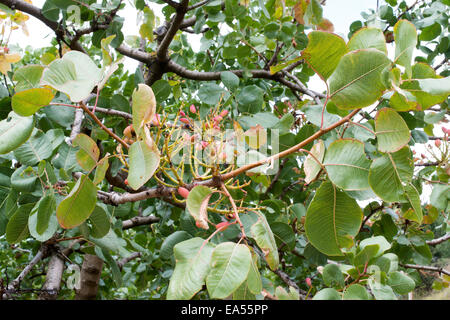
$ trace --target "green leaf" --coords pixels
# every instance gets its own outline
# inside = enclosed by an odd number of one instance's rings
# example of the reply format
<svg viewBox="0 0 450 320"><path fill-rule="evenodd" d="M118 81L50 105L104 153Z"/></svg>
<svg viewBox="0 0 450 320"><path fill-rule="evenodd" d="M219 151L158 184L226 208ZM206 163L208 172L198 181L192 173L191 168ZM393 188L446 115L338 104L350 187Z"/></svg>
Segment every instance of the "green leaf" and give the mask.
<svg viewBox="0 0 450 320"><path fill-rule="evenodd" d="M144 137L142 129L144 126L152 121L156 112L156 99L154 94L152 88L144 84L139 84L137 89L135 89L132 95L132 104L133 128L139 137Z"/></svg>
<svg viewBox="0 0 450 320"><path fill-rule="evenodd" d="M112 35L102 39L100 43L101 43L102 58L105 66L107 66L111 64L112 62L112 58L109 52L108 47L116 36L117 35Z"/></svg>
<svg viewBox="0 0 450 320"><path fill-rule="evenodd" d="M233 294L233 300L256 300L256 298L255 296L249 289L246 281L244 281L239 288L234 291Z"/></svg>
<svg viewBox="0 0 450 320"><path fill-rule="evenodd" d="M214 249L213 245L203 239L197 237L192 239L181 242L174 246L174 254L176 262L176 265L169 283L169 286L167 292L167 300L187 300L192 298L197 292L201 290L207 276L210 270L210 265L212 253Z"/></svg>
<svg viewBox="0 0 450 320"><path fill-rule="evenodd" d="M34 172L28 168L30 168L31 167L23 166L14 171L14 172L11 176L11 184L12 188L18 191L25 192L31 192L35 189L35 185L37 178L36 172Z"/></svg>
<svg viewBox="0 0 450 320"><path fill-rule="evenodd" d="M391 287L385 284L378 282L371 278L370 277L368 283L370 289L376 300L397 300L397 298Z"/></svg>
<svg viewBox="0 0 450 320"><path fill-rule="evenodd" d="M278 286L275 290L275 297L279 300L299 300L299 295L297 291L292 287L289 287L289 293L283 288L280 286Z"/></svg>
<svg viewBox="0 0 450 320"><path fill-rule="evenodd" d="M325 285L329 287L343 287L345 283L344 276L338 265L334 264L327 264L323 269L322 275Z"/></svg>
<svg viewBox="0 0 450 320"><path fill-rule="evenodd" d="M309 206L306 214L305 229L308 239L313 246L321 252L327 255L334 256L342 256L341 247L347 247L352 238L358 234L363 215L361 209L355 200L351 198L344 192L339 190L329 181L324 181L317 190L315 195Z"/></svg>
<svg viewBox="0 0 450 320"><path fill-rule="evenodd" d="M66 172L69 172L73 170L73 169L77 167L77 163L76 156L78 150L77 149L72 147L65 143L63 143L59 148L58 150L58 154L53 158L52 163L57 169L62 169Z"/></svg>
<svg viewBox="0 0 450 320"><path fill-rule="evenodd" d="M41 108L48 105L54 97L52 90L45 88L33 88L18 92L16 92L12 98L11 102L14 112L21 116L31 116Z"/></svg>
<svg viewBox="0 0 450 320"><path fill-rule="evenodd" d="M362 251L366 246L373 245L378 245L378 251L375 252L375 257L381 256L384 252L390 249L391 247L390 243L382 236L373 236L375 237L367 238L365 239L360 242L359 247Z"/></svg>
<svg viewBox="0 0 450 320"><path fill-rule="evenodd" d="M325 158L323 163L330 179L336 186L345 190L362 190L371 189L368 180L369 170L371 162L366 157L364 150L364 144L358 140L350 139L339 139L330 144L326 153Z"/></svg>
<svg viewBox="0 0 450 320"><path fill-rule="evenodd" d="M331 288L325 288L316 293L316 295L311 299L314 300L342 300L341 295L335 289Z"/></svg>
<svg viewBox="0 0 450 320"><path fill-rule="evenodd" d="M192 237L188 232L184 231L175 231L175 232L168 236L164 241L161 246L160 253L160 257L163 259L169 259L172 257L173 253L173 249L175 245L179 243L192 238Z"/></svg>
<svg viewBox="0 0 450 320"><path fill-rule="evenodd" d="M377 114L375 124L375 129L378 143L378 147L379 151L384 152L395 152L401 149L409 143L411 137L409 129L406 123L402 117L394 110L389 108L382 108Z"/></svg>
<svg viewBox="0 0 450 320"><path fill-rule="evenodd" d="M102 247L101 252L102 254L109 266L111 271L112 277L116 286L120 288L121 287L123 286L123 280L121 272L118 266L116 261L108 251L103 248Z"/></svg>
<svg viewBox="0 0 450 320"><path fill-rule="evenodd" d="M319 139L310 150L311 154L307 156L304 163L305 179L305 183L308 184L312 181L315 180L321 169L322 168L320 164L322 163L325 153L325 146L323 141ZM314 157L310 155L314 155Z"/></svg>
<svg viewBox="0 0 450 320"><path fill-rule="evenodd" d="M43 73L41 81L41 85L48 85L61 92L67 94L72 102L79 102L88 97L95 86L102 80L103 74L102 72L91 59L90 57L83 53L74 50L66 53L61 59L57 59L50 63Z"/></svg>
<svg viewBox="0 0 450 320"><path fill-rule="evenodd" d="M58 222L55 213L54 209L48 212L47 211L48 216L48 220L42 232L38 232L38 228L40 224L42 224L41 218L38 216L41 205L38 203L32 210L28 220L28 228L30 233L32 237L41 242L46 241L53 237L58 228Z"/></svg>
<svg viewBox="0 0 450 320"><path fill-rule="evenodd" d="M376 49L361 49L346 54L342 58L329 80L330 96L335 104L342 109L354 109L369 106L380 98L386 88L381 77L383 70L392 63L385 54Z"/></svg>
<svg viewBox="0 0 450 320"><path fill-rule="evenodd" d="M158 103L161 103L169 97L171 92L172 92L172 88L166 80L158 80L152 85L152 89L154 93L156 99Z"/></svg>
<svg viewBox="0 0 450 320"><path fill-rule="evenodd" d="M238 76L237 76L233 73L229 71L224 71L223 73L222 71L220 76L223 83L230 91L234 91L235 90L239 87L239 83L240 81Z"/></svg>
<svg viewBox="0 0 450 320"><path fill-rule="evenodd" d="M140 27L139 32L142 38L147 38L151 43L153 40L153 30L155 26L155 16L154 12L150 8L146 6L143 11L144 13L144 19L143 23Z"/></svg>
<svg viewBox="0 0 450 320"><path fill-rule="evenodd" d="M252 253L252 259L247 279L247 286L249 290L252 294L260 294L263 288L262 283L261 277L260 273L258 269L257 262L258 258L256 254Z"/></svg>
<svg viewBox="0 0 450 320"><path fill-rule="evenodd" d="M445 211L449 205L450 195L450 186L446 185L439 184L435 184L434 183L432 192L430 197L430 201L431 205L442 211Z"/></svg>
<svg viewBox="0 0 450 320"><path fill-rule="evenodd" d="M40 81L45 66L37 65L27 65L15 71L13 78L13 81L16 81L15 91L16 93L22 91L26 90L40 87Z"/></svg>
<svg viewBox="0 0 450 320"><path fill-rule="evenodd" d="M357 284L353 284L351 285L345 289L343 296L343 300L371 300L371 298L364 286Z"/></svg>
<svg viewBox="0 0 450 320"><path fill-rule="evenodd" d="M417 44L417 32L415 26L410 22L406 20L399 20L394 27L394 38L396 46L395 49L395 60L397 64L404 66L406 71L406 75L411 79L412 71L411 66L413 54L415 48Z"/></svg>
<svg viewBox="0 0 450 320"><path fill-rule="evenodd" d="M23 144L14 151L14 156L23 164L29 166L35 165L44 159L51 157L53 151L52 144L48 136L44 134L41 130L36 130L34 134Z"/></svg>
<svg viewBox="0 0 450 320"><path fill-rule="evenodd" d="M348 51L345 41L337 35L328 32L320 31L313 31L308 34L308 45L302 53L302 56L314 71L325 81L333 74L341 59Z"/></svg>
<svg viewBox="0 0 450 320"><path fill-rule="evenodd" d="M387 50L385 38L383 31L377 28L369 27L364 27L355 32L349 41L347 45L349 51L354 51L354 50L374 48L386 54L388 53Z"/></svg>
<svg viewBox="0 0 450 320"><path fill-rule="evenodd" d="M95 141L85 134L83 133L79 133L72 142L73 146L77 146L81 149L77 152L76 157L78 163L83 169L87 171L91 171L97 164L100 155L100 151Z"/></svg>
<svg viewBox="0 0 450 320"><path fill-rule="evenodd" d="M99 161L96 169L94 178L93 182L96 186L97 185L102 182L105 177L106 171L108 170L109 166L108 157L106 156Z"/></svg>
<svg viewBox="0 0 450 320"><path fill-rule="evenodd" d="M299 57L289 60L285 62L280 63L274 66L270 66L270 73L273 74L274 74L289 66L290 65L299 61L302 59L302 56L299 56Z"/></svg>
<svg viewBox="0 0 450 320"><path fill-rule="evenodd" d="M209 295L213 299L224 299L233 293L246 279L249 272L252 259L250 251L247 246L230 242L226 242L218 245L213 251L211 259L211 269L206 279L206 283Z"/></svg>
<svg viewBox="0 0 450 320"><path fill-rule="evenodd" d="M214 83L204 83L206 84L202 84L198 92L198 96L201 101L206 104L211 105L216 105L219 101L221 97L224 92L224 89L218 85Z"/></svg>
<svg viewBox="0 0 450 320"><path fill-rule="evenodd" d="M321 23L322 21L322 16L323 10L318 0L311 0L308 5L305 12L304 19L306 24L309 25L317 25Z"/></svg>
<svg viewBox="0 0 450 320"><path fill-rule="evenodd" d="M111 222L109 217L106 211L100 206L96 205L92 213L89 217L89 221L90 221L92 226L91 233L89 234L95 238L101 238L108 234L109 231L111 227Z"/></svg>
<svg viewBox="0 0 450 320"><path fill-rule="evenodd" d="M236 98L238 102L238 110L243 113L253 113L251 114L257 113L261 110L264 103L264 91L259 87L255 85L251 85L243 88L241 90Z"/></svg>
<svg viewBox="0 0 450 320"><path fill-rule="evenodd" d="M353 265L357 268L358 272L363 272L364 269L369 261L376 256L378 251L379 251L380 247L377 243L372 245L367 245L361 250L357 253L353 260Z"/></svg>
<svg viewBox="0 0 450 320"><path fill-rule="evenodd" d="M22 117L11 111L6 119L0 121L0 154L5 154L15 149L27 141L31 134L33 130L34 126L34 117Z"/></svg>
<svg viewBox="0 0 450 320"><path fill-rule="evenodd" d="M286 223L282 222L275 222L270 225L270 226L273 233L278 247L284 245L284 247L288 250L293 250L295 246L295 241L296 241L294 232L293 231L291 226Z"/></svg>
<svg viewBox="0 0 450 320"><path fill-rule="evenodd" d="M83 223L90 216L94 209L97 199L97 189L87 175L82 175L77 181L77 182L67 197L57 206L56 214L59 224L65 229L71 229Z"/></svg>
<svg viewBox="0 0 450 320"><path fill-rule="evenodd" d="M54 4L52 0L46 0L41 10L43 16L52 21L58 22L60 9Z"/></svg>
<svg viewBox="0 0 450 320"><path fill-rule="evenodd" d="M386 273L386 274L390 272L395 271L398 269L398 256L392 253L386 253L377 259L374 263L374 265L376 265L381 269L379 270Z"/></svg>
<svg viewBox="0 0 450 320"><path fill-rule="evenodd" d="M263 252L266 260L271 270L277 270L279 263L279 257L276 242L272 231L270 227L264 214L258 213L258 221L251 226L251 235L255 240L258 246Z"/></svg>
<svg viewBox="0 0 450 320"><path fill-rule="evenodd" d="M414 290L415 286L415 284L414 280L404 273L402 272L396 271L390 273L388 279L387 283L394 291L396 293L401 295L406 294Z"/></svg>
<svg viewBox="0 0 450 320"><path fill-rule="evenodd" d="M19 207L15 212L9 221L7 225L6 232L6 239L8 243L16 243L21 241L28 237L29 233L28 224L28 220L30 213L34 206L34 202L29 204L26 204Z"/></svg>
<svg viewBox="0 0 450 320"><path fill-rule="evenodd" d="M423 219L423 214L422 212L420 196L417 190L411 182L404 185L404 194L406 198L408 203L410 204L411 208L406 211L403 216L406 219L417 222L417 223L421 224Z"/></svg>
<svg viewBox="0 0 450 320"><path fill-rule="evenodd" d="M369 172L369 184L376 195L385 201L390 202L405 202L407 200L404 194L404 186L412 180L414 165L412 159L412 155L408 147L404 147L404 148L394 153L388 153L374 160L371 165Z"/></svg>
<svg viewBox="0 0 450 320"><path fill-rule="evenodd" d="M159 166L160 158L159 152L154 145L151 148L146 141L138 141L133 143L129 149L129 165L128 180L129 186L135 190L139 189L142 186L151 178L158 167Z"/></svg>
<svg viewBox="0 0 450 320"><path fill-rule="evenodd" d="M418 79L414 80L417 81L421 89L427 93L431 95L441 95L446 96L450 95L450 76L445 78L425 79Z"/></svg>
<svg viewBox="0 0 450 320"><path fill-rule="evenodd" d="M131 253L125 247L128 242L121 238L120 239L111 227L109 231L104 237L100 238L89 237L89 240L93 242L97 246L104 250L108 250L123 257L128 257Z"/></svg>
<svg viewBox="0 0 450 320"><path fill-rule="evenodd" d="M41 235L48 229L51 217L55 215L56 204L56 200L52 192L44 197L36 204L35 211L37 212L36 217L37 221L36 228L36 232Z"/></svg>

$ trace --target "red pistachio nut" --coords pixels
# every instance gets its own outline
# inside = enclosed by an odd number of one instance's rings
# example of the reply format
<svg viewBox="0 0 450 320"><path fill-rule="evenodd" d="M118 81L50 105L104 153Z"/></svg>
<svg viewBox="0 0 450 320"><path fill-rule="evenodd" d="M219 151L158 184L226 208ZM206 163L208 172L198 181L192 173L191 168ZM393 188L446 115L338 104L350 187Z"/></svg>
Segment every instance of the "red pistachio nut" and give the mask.
<svg viewBox="0 0 450 320"><path fill-rule="evenodd" d="M179 187L178 190L179 195L183 197L183 198L187 198L189 194L189 190L183 187Z"/></svg>

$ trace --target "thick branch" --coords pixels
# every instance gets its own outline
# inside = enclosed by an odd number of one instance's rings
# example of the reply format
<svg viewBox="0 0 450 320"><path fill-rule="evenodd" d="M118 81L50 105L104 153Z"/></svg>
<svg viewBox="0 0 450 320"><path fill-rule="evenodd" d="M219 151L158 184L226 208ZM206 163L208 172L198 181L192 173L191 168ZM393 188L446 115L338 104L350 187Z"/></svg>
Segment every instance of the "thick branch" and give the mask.
<svg viewBox="0 0 450 320"><path fill-rule="evenodd" d="M182 24L185 15L187 11L189 0L183 0L176 9L176 13L171 23L169 28L166 33L157 50L156 55L159 61L164 62L169 60L168 52L168 48L178 30L179 30Z"/></svg>
<svg viewBox="0 0 450 320"><path fill-rule="evenodd" d="M446 241L450 239L450 233L446 233L445 235L439 238L431 240L426 241L427 244L432 246L437 245Z"/></svg>
<svg viewBox="0 0 450 320"><path fill-rule="evenodd" d="M64 271L64 260L55 252L52 256L49 262L47 271L46 280L41 290L43 290L39 296L39 300L54 300L56 299L60 289L63 271Z"/></svg>
<svg viewBox="0 0 450 320"><path fill-rule="evenodd" d="M16 9L25 13L29 14L34 17L41 21L54 31L58 38L62 38L66 35L69 37L71 49L87 53L78 41L72 41L72 36L66 32L66 30L58 23L54 21L49 20L42 14L41 9L27 2L20 0L0 0L0 3L3 4L12 9Z"/></svg>
<svg viewBox="0 0 450 320"><path fill-rule="evenodd" d="M81 287L77 292L75 296L75 300L95 300L98 290L98 286L100 278L103 265L103 260L95 255L85 254L82 266L81 273Z"/></svg>
<svg viewBox="0 0 450 320"><path fill-rule="evenodd" d="M153 216L143 217L137 216L127 220L123 221L122 225L122 229L124 230L132 228L138 226L147 225L155 223L160 221L160 218Z"/></svg>
<svg viewBox="0 0 450 320"><path fill-rule="evenodd" d="M293 68L292 64L284 70L275 74L271 74L269 71L261 69L250 70L249 72L251 73L253 78L260 78L272 80L279 82L284 85L292 89L308 95L314 98L325 98L325 95L318 93L312 91L303 86L304 85L300 86L285 79L282 72L290 70ZM203 81L207 81L220 80L221 71L211 72L202 72L189 70L173 61L174 60L169 60L167 64L167 72L173 72L182 77L193 80ZM237 76L242 78L245 70L228 70ZM298 64L294 64L293 63L294 67Z"/></svg>
<svg viewBox="0 0 450 320"><path fill-rule="evenodd" d="M122 270L123 266L132 260L133 260L142 256L141 252L135 252L130 255L118 261L117 264L120 270Z"/></svg>
<svg viewBox="0 0 450 320"><path fill-rule="evenodd" d="M131 58L135 60L139 61L143 63L148 63L151 61L152 57L149 53L136 49L131 48L125 45L126 44L121 44L120 46L116 48L117 51L123 55Z"/></svg>
<svg viewBox="0 0 450 320"><path fill-rule="evenodd" d="M423 270L437 272L440 274L444 274L450 276L450 272L446 270L441 267L424 266L420 265L405 264L401 264L402 267L406 268L410 268L418 270Z"/></svg>

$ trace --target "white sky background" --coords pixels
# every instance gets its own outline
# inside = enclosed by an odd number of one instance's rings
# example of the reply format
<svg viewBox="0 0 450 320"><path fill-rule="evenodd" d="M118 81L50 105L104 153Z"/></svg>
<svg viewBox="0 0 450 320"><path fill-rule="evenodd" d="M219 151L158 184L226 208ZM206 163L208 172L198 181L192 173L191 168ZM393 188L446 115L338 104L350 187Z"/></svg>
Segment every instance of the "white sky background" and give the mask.
<svg viewBox="0 0 450 320"><path fill-rule="evenodd" d="M323 15L333 23L335 28L335 32L346 39L349 29L350 24L356 20L364 21L360 13L372 9L376 9L377 0L327 0L326 4L323 8ZM37 19L31 17L27 24L29 32L29 36L25 36L21 31L14 32L10 40L10 44L16 44L23 48L27 45L37 48L49 46L54 34L50 29ZM125 9L120 11L119 15L125 18L124 26L122 30L124 35L139 35L139 24L136 12L132 5L133 1L127 0ZM321 92L325 90L325 85L316 75L308 84L308 88ZM198 51L200 47L200 41L201 35L188 35L190 42L194 50ZM137 68L138 63L130 58L126 58L125 64L126 68L132 72ZM158 5L154 3L149 3L150 6L157 15L163 19L161 12L162 5ZM431 188L427 187L422 194L422 201L428 202L430 192ZM423 145L416 145L414 148L418 154L425 153L425 149ZM435 126L434 133L437 136L444 136L440 126ZM43 6L46 0L33 0L33 4L39 7ZM388 45L389 56L393 59L393 44ZM415 0L406 0L408 5L412 4ZM386 3L384 0L380 0L380 6ZM424 54L416 50L416 54Z"/></svg>

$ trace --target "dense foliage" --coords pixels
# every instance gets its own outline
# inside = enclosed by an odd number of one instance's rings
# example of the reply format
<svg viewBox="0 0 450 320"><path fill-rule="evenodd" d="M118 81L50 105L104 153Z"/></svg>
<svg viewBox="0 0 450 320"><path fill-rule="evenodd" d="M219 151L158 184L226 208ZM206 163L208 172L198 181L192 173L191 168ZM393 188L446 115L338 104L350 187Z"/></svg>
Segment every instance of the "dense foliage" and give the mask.
<svg viewBox="0 0 450 320"><path fill-rule="evenodd" d="M163 22L154 14L152 1L46 0L41 9L27 0L0 0L0 73L0 299L226 299L400 299L421 284L420 271L435 272L435 288L449 287L450 271L432 265L431 248L449 239L449 145L448 110L450 87L448 61L450 51L449 0L382 1L362 14L362 20L351 23L348 35L335 34L333 22L323 16L323 0L200 0L155 0L162 8ZM25 32L31 15L56 32L50 48L20 48L13 45L15 33ZM139 15L139 35L124 37L122 11L131 7ZM317 93L309 85L318 76L327 90ZM193 33L200 39L200 50L192 50ZM128 71L129 58L140 62L135 71Z"/></svg>

